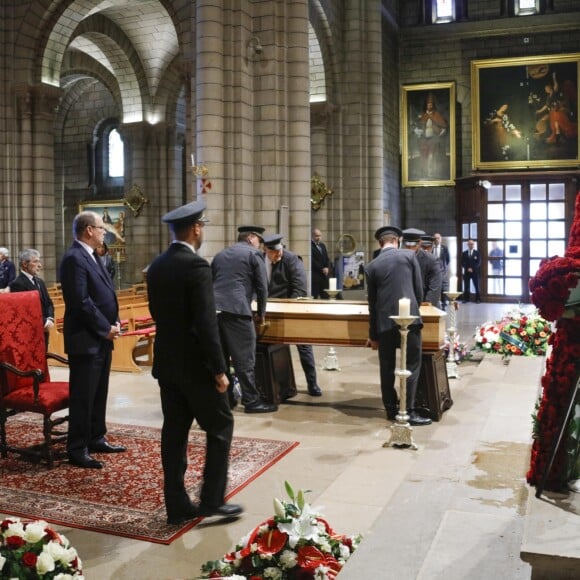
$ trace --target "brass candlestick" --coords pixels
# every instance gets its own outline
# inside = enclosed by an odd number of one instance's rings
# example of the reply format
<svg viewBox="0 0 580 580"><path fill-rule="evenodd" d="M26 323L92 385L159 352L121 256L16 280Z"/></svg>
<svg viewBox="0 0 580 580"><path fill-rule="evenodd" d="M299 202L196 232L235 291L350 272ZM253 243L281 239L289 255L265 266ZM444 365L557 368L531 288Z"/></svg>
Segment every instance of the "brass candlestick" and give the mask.
<svg viewBox="0 0 580 580"><path fill-rule="evenodd" d="M449 342L449 351L446 366L448 378L460 378L457 370L457 366L454 353L455 349L455 336L457 331L456 324L456 314L458 307L457 298L463 293L459 292L446 291L445 293L450 300L449 307L449 321L450 327L448 328Z"/></svg>
<svg viewBox="0 0 580 580"><path fill-rule="evenodd" d="M391 427L391 436L388 442L383 443L383 447L407 447L415 450L419 449L412 439L412 428L409 422L409 416L407 410L406 391L406 382L412 373L406 368L407 360L407 336L409 331L408 327L418 316L400 316L389 316L398 326L401 337L400 358L400 362L401 368L395 370L395 376L399 377L400 384L399 403L399 411L396 417L396 421Z"/></svg>

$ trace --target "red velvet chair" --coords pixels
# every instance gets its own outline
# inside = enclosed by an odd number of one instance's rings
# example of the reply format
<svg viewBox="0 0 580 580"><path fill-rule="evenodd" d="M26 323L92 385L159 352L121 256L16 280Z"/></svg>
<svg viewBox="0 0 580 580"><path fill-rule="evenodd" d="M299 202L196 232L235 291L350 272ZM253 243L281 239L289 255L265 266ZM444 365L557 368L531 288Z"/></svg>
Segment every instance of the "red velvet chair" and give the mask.
<svg viewBox="0 0 580 580"><path fill-rule="evenodd" d="M69 383L51 381L47 363L47 357L53 357L65 363L66 359L60 356L46 353L40 298L37 291L12 293L0 293L0 454L4 459L10 451L31 457L37 460L46 460L48 467L52 468L54 460L53 444L66 440L66 429L59 427L69 419L62 413L52 418L58 412L69 408ZM8 418L20 413L40 413L43 418L43 439L40 444L26 447L12 441L8 445L6 425Z"/></svg>

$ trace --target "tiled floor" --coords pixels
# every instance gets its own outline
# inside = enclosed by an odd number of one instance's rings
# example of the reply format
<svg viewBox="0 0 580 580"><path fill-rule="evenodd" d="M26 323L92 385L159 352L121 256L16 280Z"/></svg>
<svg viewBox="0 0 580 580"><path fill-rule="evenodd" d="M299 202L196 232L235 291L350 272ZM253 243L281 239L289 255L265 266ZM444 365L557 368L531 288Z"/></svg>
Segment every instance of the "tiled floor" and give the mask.
<svg viewBox="0 0 580 580"><path fill-rule="evenodd" d="M341 371L321 370L328 348L315 347L322 398L308 397L296 350L292 348L299 395L272 415L248 415L236 410L236 435L300 441L299 446L233 498L247 508L242 518L226 525L208 519L169 546L165 546L72 529L62 529L83 558L86 578L103 580L196 578L204 561L220 557L254 526L272 514L272 498L285 497L284 480L290 481L294 487L310 490L306 498L324 514L334 528L341 533L364 533L365 541L339 576L352 579L415 578L491 578L502 570L504 578L530 578L529 567L519 560L522 503L526 494L524 481L531 426L529 418L535 399L543 359L514 360L506 367L498 357L489 357L480 364L470 361L459 366L461 378L450 381L454 404L439 423L412 430L418 451L382 447L390 433L380 401L377 354L365 348L337 348ZM112 422L161 426L162 419L157 385L147 370L141 374L117 373L112 374L108 419ZM462 341L471 342L477 324L499 318L509 305L468 304L460 305L457 322ZM477 568L484 561L487 568Z"/></svg>

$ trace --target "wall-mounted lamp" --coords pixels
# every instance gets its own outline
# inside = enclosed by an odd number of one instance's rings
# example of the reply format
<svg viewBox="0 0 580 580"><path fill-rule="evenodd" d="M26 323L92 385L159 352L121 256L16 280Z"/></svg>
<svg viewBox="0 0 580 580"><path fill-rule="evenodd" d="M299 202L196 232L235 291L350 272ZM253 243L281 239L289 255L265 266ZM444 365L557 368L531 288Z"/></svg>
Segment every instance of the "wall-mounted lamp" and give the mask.
<svg viewBox="0 0 580 580"><path fill-rule="evenodd" d="M492 186L491 182L487 180L479 180L477 183L477 185L487 190Z"/></svg>
<svg viewBox="0 0 580 580"><path fill-rule="evenodd" d="M263 48L262 44L260 40L257 36L253 36L248 40L247 47L247 54L250 59L254 57L259 56L263 53Z"/></svg>

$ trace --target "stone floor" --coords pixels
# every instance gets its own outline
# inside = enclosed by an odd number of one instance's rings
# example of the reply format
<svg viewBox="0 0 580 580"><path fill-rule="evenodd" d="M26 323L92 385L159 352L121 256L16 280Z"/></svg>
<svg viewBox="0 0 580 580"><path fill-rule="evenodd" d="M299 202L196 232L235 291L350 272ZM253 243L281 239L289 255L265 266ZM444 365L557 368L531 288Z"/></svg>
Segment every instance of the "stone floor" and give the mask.
<svg viewBox="0 0 580 580"><path fill-rule="evenodd" d="M253 527L273 513L272 498L285 498L284 483L286 479L296 488L308 489L307 500L320 511L339 533L364 535L364 542L340 574L341 579L488 579L500 576L514 580L531 578L531 567L520 559L523 514L529 490L525 484L531 433L531 419L544 359L515 357L505 366L499 357L490 355L480 361L466 361L459 366L460 378L449 380L454 404L440 422L412 430L418 450L383 447L390 434L379 396L378 362L376 353L366 348L337 348L341 371L321 370L329 348L315 347L322 398L308 397L296 350L292 348L299 395L272 415L248 415L236 410L235 435L300 441L300 445L233 498L247 508L241 519L225 525L209 519L167 546L67 528L61 528L82 556L87 579L193 579L199 576L201 564L224 554ZM161 426L162 419L156 383L147 368L142 374L112 373L108 418L112 422ZM499 318L510 305L461 304L456 321L462 341L472 343L476 325Z"/></svg>

